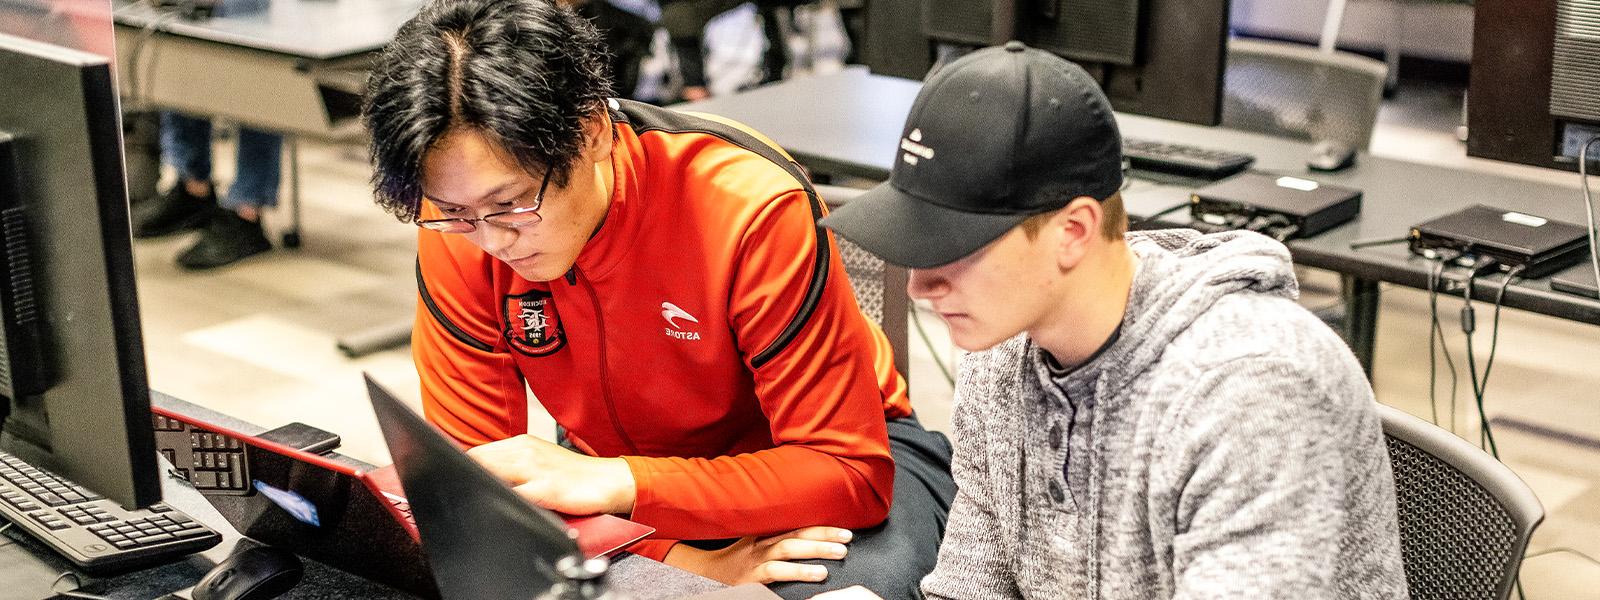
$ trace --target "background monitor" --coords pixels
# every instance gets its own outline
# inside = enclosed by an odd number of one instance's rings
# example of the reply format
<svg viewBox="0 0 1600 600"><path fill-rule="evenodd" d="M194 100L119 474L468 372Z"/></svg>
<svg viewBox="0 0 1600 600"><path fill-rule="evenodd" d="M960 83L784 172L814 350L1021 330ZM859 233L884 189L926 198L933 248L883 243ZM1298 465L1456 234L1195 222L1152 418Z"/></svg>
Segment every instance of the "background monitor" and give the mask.
<svg viewBox="0 0 1600 600"><path fill-rule="evenodd" d="M1600 134L1600 66L1600 15L1580 0L1479 0L1474 7L1474 30L1467 107L1467 152L1469 156L1576 171L1578 151L1583 142Z"/></svg>
<svg viewBox="0 0 1600 600"><path fill-rule="evenodd" d="M937 45L977 47L999 44L1015 39L1079 63L1096 78L1117 111L1206 125L1220 123L1222 90L1229 12L1228 0L876 0L870 4L863 59L874 73L921 79L934 64Z"/></svg>
<svg viewBox="0 0 1600 600"><path fill-rule="evenodd" d="M107 60L100 56L0 34L0 140L0 245L5 251L1 281L6 338L0 341L0 362L7 375L0 401L0 448L85 486L129 508L141 508L160 501L160 488L137 306L121 150L119 108Z"/></svg>

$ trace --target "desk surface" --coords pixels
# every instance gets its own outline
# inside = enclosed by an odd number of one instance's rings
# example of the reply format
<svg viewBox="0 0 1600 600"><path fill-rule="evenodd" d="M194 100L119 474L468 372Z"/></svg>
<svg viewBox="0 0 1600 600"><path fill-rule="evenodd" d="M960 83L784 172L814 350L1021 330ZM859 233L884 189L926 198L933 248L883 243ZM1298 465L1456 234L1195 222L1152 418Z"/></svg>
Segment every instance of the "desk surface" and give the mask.
<svg viewBox="0 0 1600 600"><path fill-rule="evenodd" d="M203 40L317 60L337 59L379 50L390 42L401 24L416 14L422 3L418 0L224 0L227 6L247 6L256 10L239 9L225 15L203 20L188 20L152 9L148 3L115 0L114 19L118 25L133 28L152 26L163 32Z"/></svg>
<svg viewBox="0 0 1600 600"><path fill-rule="evenodd" d="M1304 167L1310 143L1215 127L1207 127L1119 113L1118 124L1125 137L1170 141L1250 153L1256 157L1255 170L1302 177L1364 190L1362 214L1353 221L1311 239L1290 241L1289 247L1297 262L1369 279L1425 289L1431 263L1410 254L1403 244L1351 251L1348 243L1362 239L1398 238L1407 234L1410 226L1477 203L1583 224L1582 196L1575 189L1475 171L1445 168L1362 154L1356 166L1340 173L1312 173ZM903 126L921 82L872 74L858 67L832 74L794 79L676 108L717 114L738 120L769 136L815 172L886 180ZM1600 325L1600 301L1551 290L1547 279L1514 283L1506 292L1506 306ZM1124 193L1129 215L1142 216L1187 203L1194 180L1151 181L1135 180ZM1492 298L1502 276L1480 277L1475 298ZM1174 225L1188 224L1187 214L1181 213L1161 221Z"/></svg>
<svg viewBox="0 0 1600 600"><path fill-rule="evenodd" d="M192 586L239 544L255 544L242 536L194 489L165 480L163 492L165 501L223 534L223 542L216 547L169 564L100 579L84 577L81 591L112 599L144 599L160 597ZM6 582L0 597L43 598L52 594L51 584L61 572L76 571L71 564L24 534L0 534L0 581ZM616 557L607 576L612 588L641 597L680 596L710 592L726 586L647 558L624 553ZM413 596L305 558L306 574L301 584L283 598L290 600L362 598L371 599L409 599ZM159 393L151 394L155 405L248 434L260 434L265 428ZM360 467L370 466L350 458L332 454L333 459ZM72 589L68 581L59 589Z"/></svg>

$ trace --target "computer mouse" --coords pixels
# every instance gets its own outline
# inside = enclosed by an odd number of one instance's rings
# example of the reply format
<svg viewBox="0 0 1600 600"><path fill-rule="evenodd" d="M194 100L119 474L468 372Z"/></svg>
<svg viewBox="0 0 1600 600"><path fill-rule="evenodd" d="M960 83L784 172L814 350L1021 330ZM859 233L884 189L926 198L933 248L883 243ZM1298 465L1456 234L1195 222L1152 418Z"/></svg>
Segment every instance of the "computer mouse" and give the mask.
<svg viewBox="0 0 1600 600"><path fill-rule="evenodd" d="M1312 147L1307 163L1308 168L1315 171L1338 171L1349 167L1355 163L1356 149L1347 143L1335 140L1323 140L1318 142Z"/></svg>
<svg viewBox="0 0 1600 600"><path fill-rule="evenodd" d="M303 575L303 568L300 558L287 550L266 546L258 546L235 552L218 564L197 583L191 593L193 600L265 600L278 597L298 584Z"/></svg>

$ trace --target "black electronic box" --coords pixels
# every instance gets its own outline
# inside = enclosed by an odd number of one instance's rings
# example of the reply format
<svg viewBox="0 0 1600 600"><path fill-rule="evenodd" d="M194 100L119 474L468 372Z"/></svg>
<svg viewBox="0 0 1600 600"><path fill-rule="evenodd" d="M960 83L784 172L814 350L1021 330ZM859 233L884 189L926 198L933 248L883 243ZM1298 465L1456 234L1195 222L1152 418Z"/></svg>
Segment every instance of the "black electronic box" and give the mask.
<svg viewBox="0 0 1600 600"><path fill-rule="evenodd" d="M1587 232L1582 226L1515 211L1510 211L1479 204L1413 226L1410 233L1410 247L1413 252L1425 256L1436 256L1441 251L1447 250L1469 255L1490 257L1499 262L1503 271L1522 266L1521 277L1539 278L1579 262L1587 254Z"/></svg>
<svg viewBox="0 0 1600 600"><path fill-rule="evenodd" d="M1253 172L1247 172L1197 190L1191 196L1191 216L1196 220L1212 226L1236 229L1242 228L1272 235L1280 240L1313 236L1353 219L1360 211L1362 192L1356 189L1324 184L1310 179Z"/></svg>

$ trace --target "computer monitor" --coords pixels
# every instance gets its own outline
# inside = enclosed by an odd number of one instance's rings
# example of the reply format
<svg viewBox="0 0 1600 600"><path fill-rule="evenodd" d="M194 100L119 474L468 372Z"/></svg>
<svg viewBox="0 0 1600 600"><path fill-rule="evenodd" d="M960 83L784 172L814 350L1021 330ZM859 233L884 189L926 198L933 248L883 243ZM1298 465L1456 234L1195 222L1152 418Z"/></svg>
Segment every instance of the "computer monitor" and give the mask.
<svg viewBox="0 0 1600 600"><path fill-rule="evenodd" d="M1480 0L1474 4L1474 27L1470 78L1467 97L1467 155L1476 157L1572 171L1577 169L1577 158L1583 142L1600 134L1600 102L1596 102L1595 87L1600 81L1600 48L1594 44L1592 32L1600 27L1600 14L1584 8L1584 3L1570 0L1527 2L1519 0ZM1596 148L1590 148L1590 172L1594 170Z"/></svg>
<svg viewBox="0 0 1600 600"><path fill-rule="evenodd" d="M1229 7L1228 0L877 0L870 3L864 60L875 73L921 79L933 65L936 45L975 47L998 44L1015 39L1075 61L1096 77L1117 111L1206 125L1220 123Z"/></svg>
<svg viewBox="0 0 1600 600"><path fill-rule="evenodd" d="M136 296L122 160L118 102L106 57L0 34L0 140L0 264L6 270L0 280L0 314L4 323L0 348L0 449L65 477L129 508L143 508L160 500L160 488Z"/></svg>

